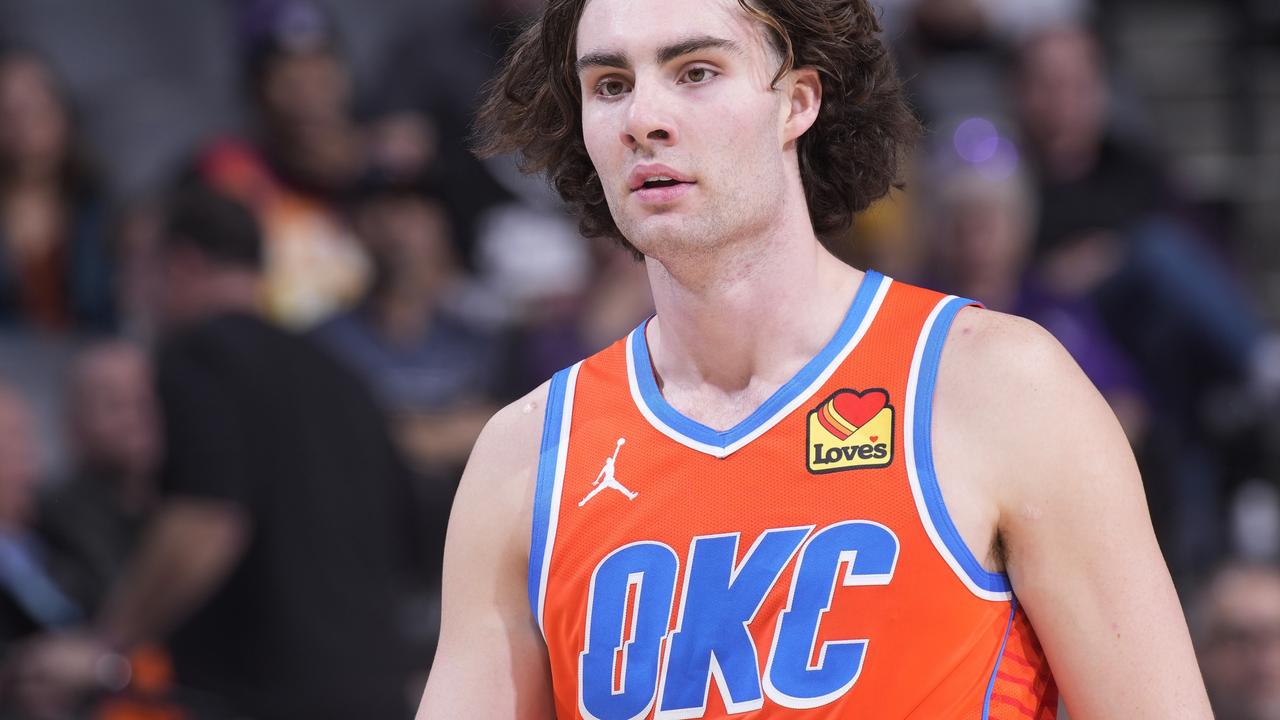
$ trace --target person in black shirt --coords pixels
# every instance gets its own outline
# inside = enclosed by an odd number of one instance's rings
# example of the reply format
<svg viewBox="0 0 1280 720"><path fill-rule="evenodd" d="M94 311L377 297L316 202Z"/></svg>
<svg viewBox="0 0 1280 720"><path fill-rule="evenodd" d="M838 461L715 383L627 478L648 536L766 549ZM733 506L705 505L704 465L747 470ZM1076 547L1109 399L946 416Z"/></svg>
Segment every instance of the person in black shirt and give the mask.
<svg viewBox="0 0 1280 720"><path fill-rule="evenodd" d="M1135 133L1120 133L1113 125L1112 98L1101 41L1091 30L1074 25L1046 29L1027 38L1019 50L1014 85L1031 166L1039 177L1039 227L1032 268L1037 283L1059 297L1094 306L1107 334L1133 360L1152 409L1150 427L1140 452L1153 518L1175 578L1193 578L1218 559L1228 546L1227 507L1232 486L1258 473L1264 453L1260 429L1280 392L1272 361L1280 344L1241 285L1219 243L1209 241L1189 199L1181 196L1156 152Z"/></svg>
<svg viewBox="0 0 1280 720"><path fill-rule="evenodd" d="M408 718L408 672L397 625L397 590L413 560L407 480L378 409L358 379L318 348L261 320L256 313L261 249L257 227L248 212L228 199L198 191L177 201L169 220L162 251L164 315L168 330L159 352L157 373L167 446L160 479L163 501L135 562L109 600L92 637L75 639L86 668L91 651L119 652L172 630L169 640L179 686L224 705L227 717L256 719Z"/></svg>
<svg viewBox="0 0 1280 720"><path fill-rule="evenodd" d="M79 590L89 614L96 612L126 565L155 501L154 485L160 450L160 431L151 364L144 349L124 340L98 341L79 352L68 375L65 430L72 459L67 477L42 489L38 511L38 531L51 550L63 556L74 569Z"/></svg>

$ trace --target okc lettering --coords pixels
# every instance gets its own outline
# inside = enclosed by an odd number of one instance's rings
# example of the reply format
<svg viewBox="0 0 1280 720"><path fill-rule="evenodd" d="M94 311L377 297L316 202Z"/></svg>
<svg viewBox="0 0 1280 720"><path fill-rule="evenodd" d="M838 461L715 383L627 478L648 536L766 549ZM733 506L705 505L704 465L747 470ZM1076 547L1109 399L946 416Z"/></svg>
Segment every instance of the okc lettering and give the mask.
<svg viewBox="0 0 1280 720"><path fill-rule="evenodd" d="M893 532L879 523L857 520L837 523L815 531L814 526L772 529L759 535L741 561L737 562L740 533L693 537L690 544L679 605L675 605L676 576L680 570L677 552L661 542L636 542L612 551L594 569L588 599L584 646L578 661L578 705L583 717L595 720L638 720L654 710L654 718L666 720L703 718L713 680L726 708L733 714L761 708L766 702L792 709L816 708L836 701L854 686L867 656L870 639L858 638L818 641L822 622L838 587L888 585L896 567L900 544ZM778 615L763 674L759 671L758 649L749 630L767 597L792 561L795 565L785 609Z"/></svg>
<svg viewBox="0 0 1280 720"><path fill-rule="evenodd" d="M863 459L882 459L887 457L887 443L866 444L850 446L840 446L827 448L822 444L818 443L813 445L813 453L812 464L817 465L822 465L834 463L843 460L848 461L856 458Z"/></svg>

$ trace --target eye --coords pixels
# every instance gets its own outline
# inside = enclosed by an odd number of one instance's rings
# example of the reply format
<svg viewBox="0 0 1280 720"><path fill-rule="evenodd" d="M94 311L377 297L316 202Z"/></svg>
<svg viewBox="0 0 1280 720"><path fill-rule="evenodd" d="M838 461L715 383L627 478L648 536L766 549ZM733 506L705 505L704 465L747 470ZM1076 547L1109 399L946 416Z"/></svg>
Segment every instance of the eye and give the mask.
<svg viewBox="0 0 1280 720"><path fill-rule="evenodd" d="M701 84L715 77L718 73L706 67L696 67L686 70L683 76L683 81L692 84Z"/></svg>
<svg viewBox="0 0 1280 720"><path fill-rule="evenodd" d="M618 78L607 78L600 81L595 87L595 94L602 97L609 98L617 97L625 93L629 89L626 82Z"/></svg>

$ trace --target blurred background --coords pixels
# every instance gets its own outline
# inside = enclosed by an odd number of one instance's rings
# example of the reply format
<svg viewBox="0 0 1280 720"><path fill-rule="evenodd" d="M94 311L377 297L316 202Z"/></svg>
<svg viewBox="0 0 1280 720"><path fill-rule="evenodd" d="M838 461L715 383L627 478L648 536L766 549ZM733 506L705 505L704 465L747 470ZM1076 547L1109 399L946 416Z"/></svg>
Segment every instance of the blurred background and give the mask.
<svg viewBox="0 0 1280 720"><path fill-rule="evenodd" d="M583 240L544 181L520 176L510 158L479 162L466 149L479 90L538 0L0 0L0 718L409 718L430 665L438 623L440 555L452 494L473 441L491 412L628 331L653 310L641 264L610 244ZM1183 600L1219 718L1280 720L1280 242L1280 5L1273 0L882 0L882 22L926 131L902 188L872 208L835 247L849 262L1032 318L1056 335L1112 404L1144 471L1154 525Z"/></svg>

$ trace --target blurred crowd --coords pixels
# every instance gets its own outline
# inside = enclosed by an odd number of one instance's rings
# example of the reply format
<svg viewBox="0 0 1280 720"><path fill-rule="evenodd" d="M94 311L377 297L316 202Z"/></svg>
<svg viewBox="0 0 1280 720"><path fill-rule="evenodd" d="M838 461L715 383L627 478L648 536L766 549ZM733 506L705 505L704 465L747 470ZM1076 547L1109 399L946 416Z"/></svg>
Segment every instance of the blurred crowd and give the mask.
<svg viewBox="0 0 1280 720"><path fill-rule="evenodd" d="M360 88L333 9L312 0L226 0L226 52L236 55L241 122L190 146L159 186L123 193L87 139L77 101L45 49L16 34L0 38L0 718L408 718L430 666L438 620L440 562L451 497L472 444L489 415L565 366L619 338L653 311L642 265L616 246L582 239L545 183L519 175L511 158L480 162L467 153L469 120L481 87L537 0L442 3L426 23L389 31L376 86ZM903 185L827 246L850 262L1034 319L1056 335L1111 404L1141 463L1157 534L1185 602L1219 718L1280 720L1280 462L1275 441L1280 410L1280 339L1256 291L1236 223L1189 188L1117 86L1098 18L1121 0L1094 7L1085 0L887 0L882 8L887 34L927 132ZM1239 0L1261 43L1280 43L1277 12Z"/></svg>

